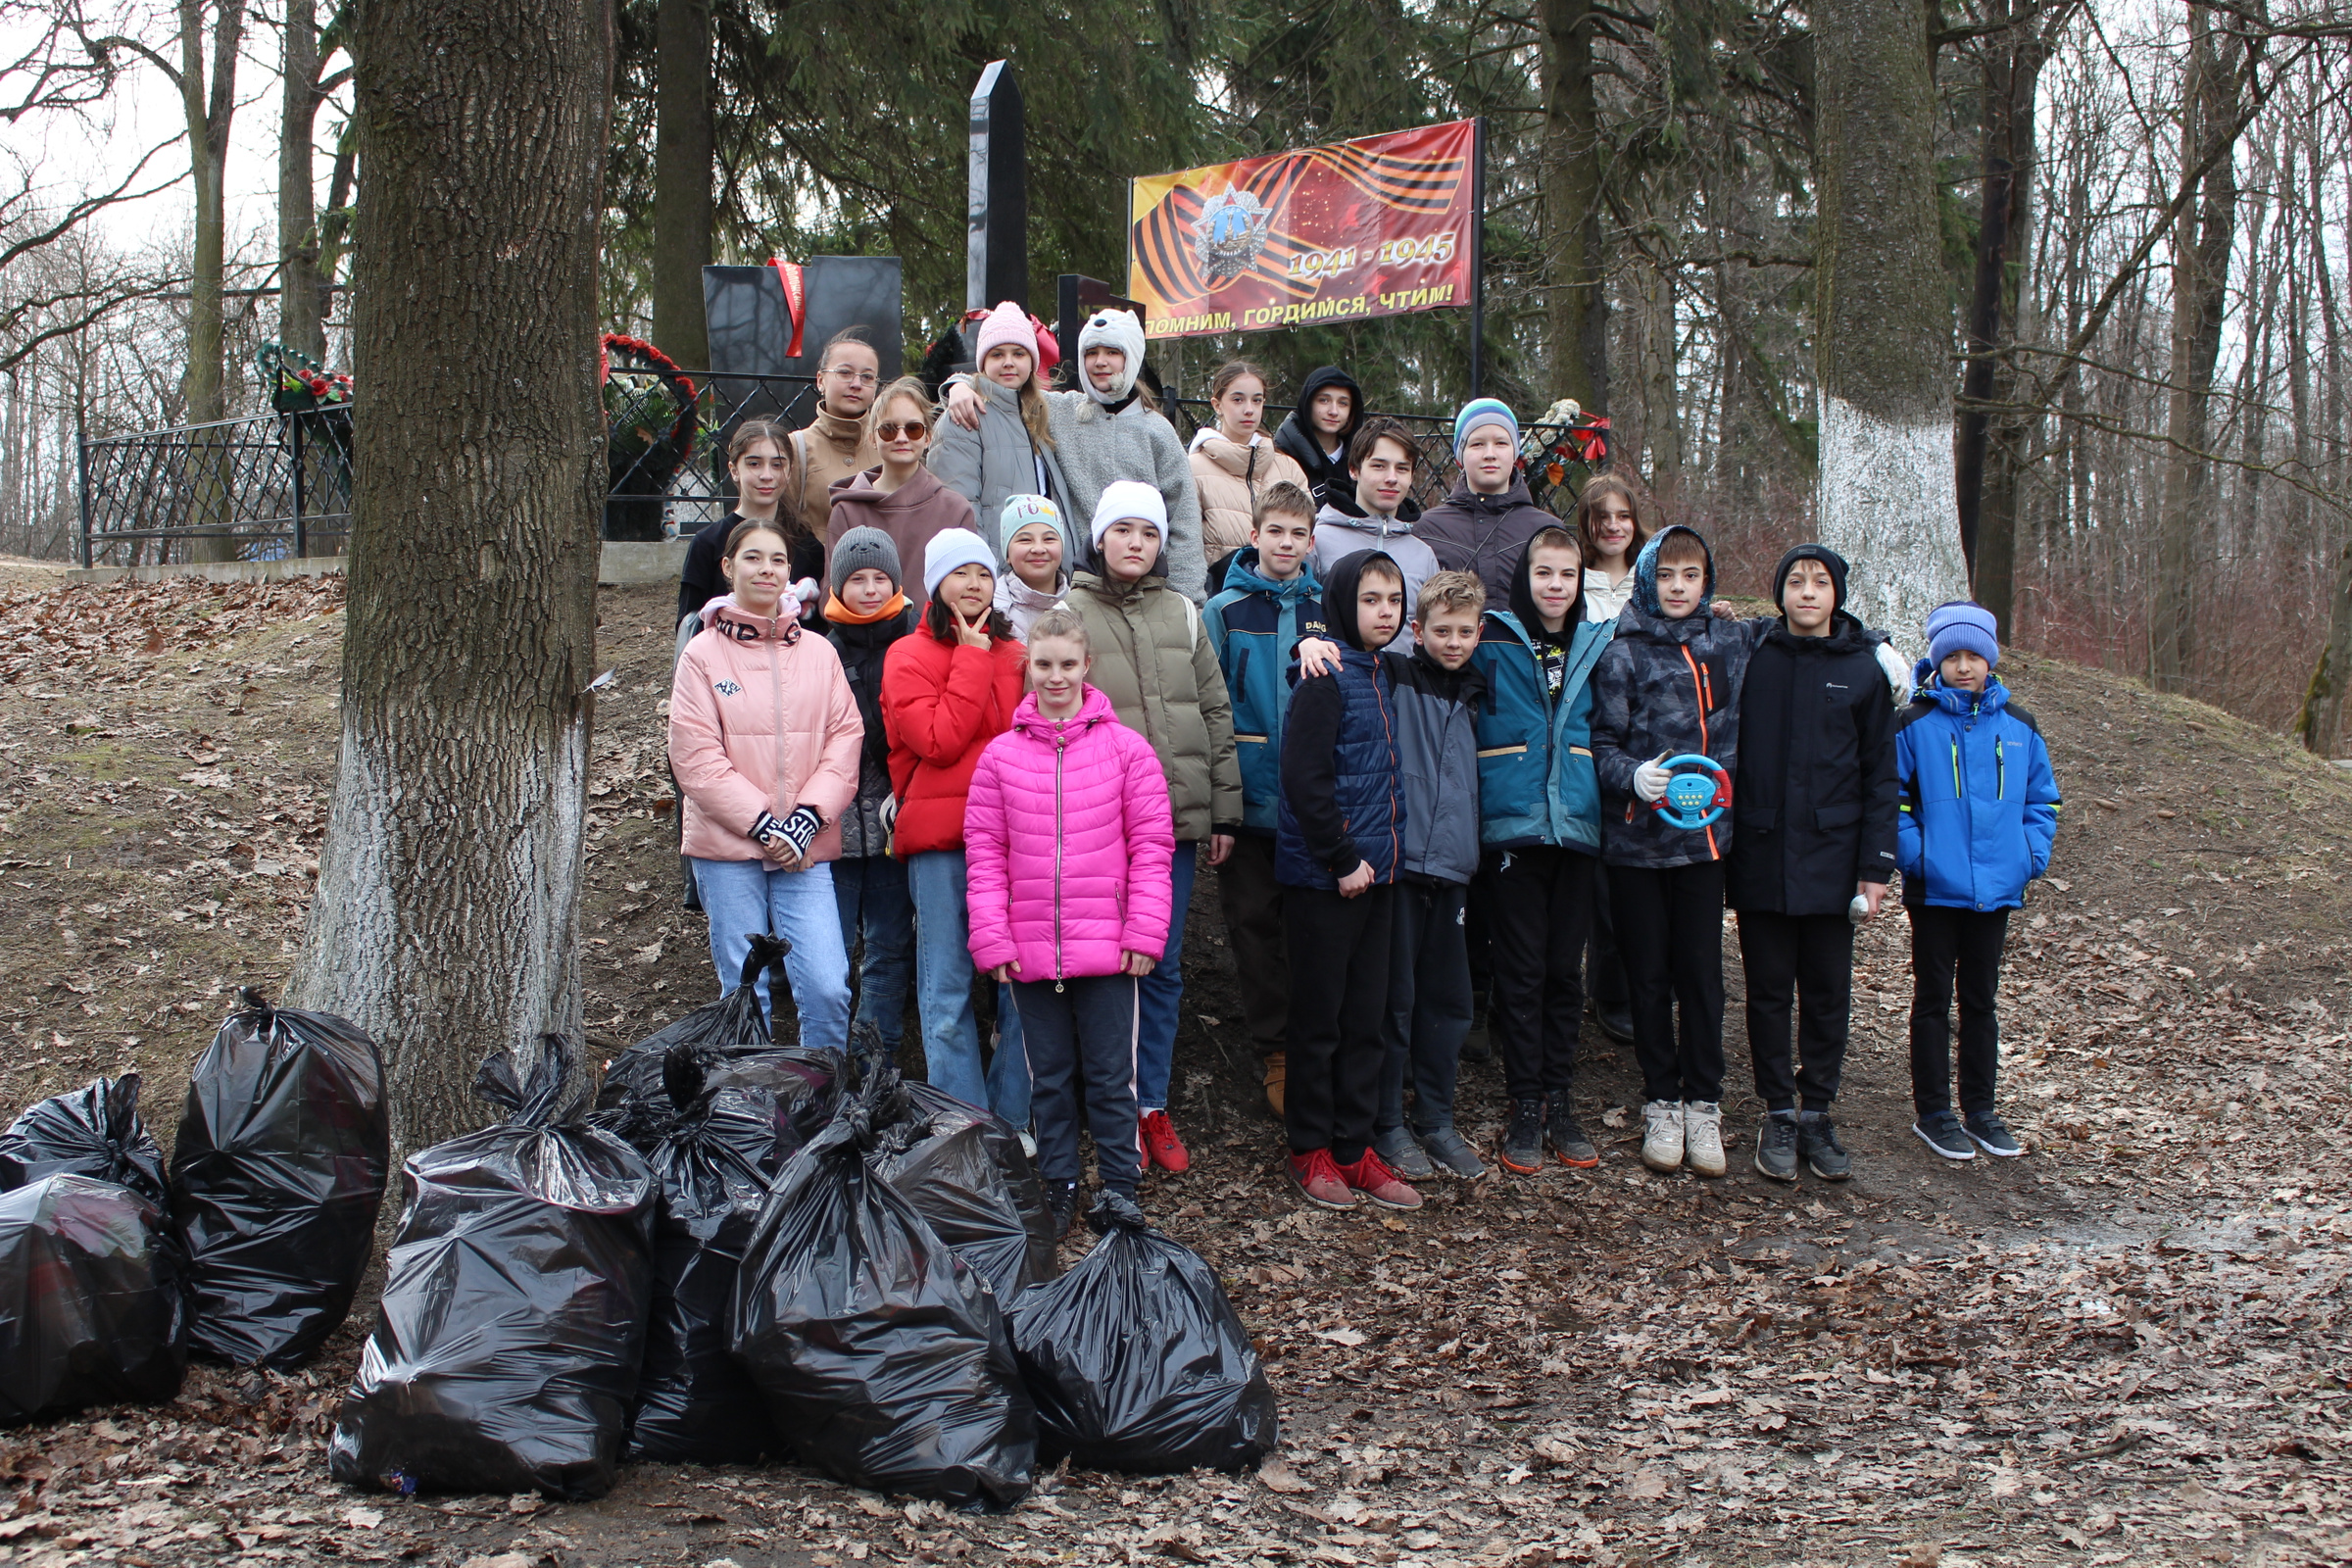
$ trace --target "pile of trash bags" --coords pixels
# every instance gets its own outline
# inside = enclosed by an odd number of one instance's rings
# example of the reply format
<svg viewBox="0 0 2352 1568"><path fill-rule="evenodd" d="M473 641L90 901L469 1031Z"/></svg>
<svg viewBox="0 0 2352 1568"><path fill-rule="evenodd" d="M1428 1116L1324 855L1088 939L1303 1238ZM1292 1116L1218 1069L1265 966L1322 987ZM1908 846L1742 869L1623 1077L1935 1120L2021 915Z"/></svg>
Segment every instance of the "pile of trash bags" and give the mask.
<svg viewBox="0 0 2352 1568"><path fill-rule="evenodd" d="M368 1264L388 1163L389 1123L376 1046L342 1018L276 1007L248 990L196 1064L170 1163L138 1114L139 1075L103 1079L28 1106L0 1136L0 1424L59 1415L95 1403L168 1400L176 1395L189 1355L283 1369L309 1358L344 1320Z"/></svg>

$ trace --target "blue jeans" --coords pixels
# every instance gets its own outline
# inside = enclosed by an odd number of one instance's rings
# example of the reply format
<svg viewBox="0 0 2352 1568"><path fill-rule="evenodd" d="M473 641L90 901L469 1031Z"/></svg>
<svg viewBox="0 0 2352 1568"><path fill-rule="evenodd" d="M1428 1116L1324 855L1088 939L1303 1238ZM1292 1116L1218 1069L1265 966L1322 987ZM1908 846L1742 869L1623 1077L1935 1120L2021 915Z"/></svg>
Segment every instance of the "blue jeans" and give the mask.
<svg viewBox="0 0 2352 1568"><path fill-rule="evenodd" d="M1167 945L1152 972L1140 980L1138 988L1139 1029L1137 1099L1141 1114L1166 1108L1183 983L1181 963L1185 923L1195 880L1197 842L1178 842L1171 864L1171 917Z"/></svg>
<svg viewBox="0 0 2352 1568"><path fill-rule="evenodd" d="M860 936L865 948L855 971L856 1007L852 1023L875 1025L884 1044L895 1052L903 1036L903 1017L912 972L914 945L914 915L905 865L891 855L844 858L832 863L834 889L840 915L845 954L856 956Z"/></svg>
<svg viewBox="0 0 2352 1568"><path fill-rule="evenodd" d="M709 917L710 949L723 996L737 989L753 932L782 937L792 945L785 963L799 1016L799 1043L808 1048L847 1050L849 1005L848 966L829 862L795 871L777 870L760 860L696 859L692 861L699 896ZM773 1012L768 980L763 973L757 983L764 1011Z"/></svg>
<svg viewBox="0 0 2352 1568"><path fill-rule="evenodd" d="M906 863L914 913L916 996L929 1082L964 1102L991 1110L1016 1128L1026 1130L1030 1116L1030 1076L1016 1008L1000 1001L1000 1040L994 1059L984 1069L970 995L975 973L968 946L965 853L960 850L915 853Z"/></svg>

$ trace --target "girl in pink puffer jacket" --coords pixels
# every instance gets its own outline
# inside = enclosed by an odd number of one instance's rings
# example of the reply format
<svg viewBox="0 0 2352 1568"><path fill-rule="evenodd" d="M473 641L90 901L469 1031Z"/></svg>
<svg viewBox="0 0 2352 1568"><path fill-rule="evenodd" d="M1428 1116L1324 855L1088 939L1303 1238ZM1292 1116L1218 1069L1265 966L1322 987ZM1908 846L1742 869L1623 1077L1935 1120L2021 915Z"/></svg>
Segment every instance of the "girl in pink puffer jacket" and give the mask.
<svg viewBox="0 0 2352 1568"><path fill-rule="evenodd" d="M1150 972L1168 938L1173 823L1165 774L1150 742L1118 722L1107 696L1085 683L1092 663L1084 622L1071 611L1056 608L1031 627L1027 667L1031 691L1014 711L1011 729L986 745L972 774L964 820L970 950L976 966L1010 984L1028 1048L1039 1163L1057 1221L1065 1230L1076 1208L1080 1079L1103 1188L1134 1198L1141 1172L1135 1083L1137 978Z"/></svg>

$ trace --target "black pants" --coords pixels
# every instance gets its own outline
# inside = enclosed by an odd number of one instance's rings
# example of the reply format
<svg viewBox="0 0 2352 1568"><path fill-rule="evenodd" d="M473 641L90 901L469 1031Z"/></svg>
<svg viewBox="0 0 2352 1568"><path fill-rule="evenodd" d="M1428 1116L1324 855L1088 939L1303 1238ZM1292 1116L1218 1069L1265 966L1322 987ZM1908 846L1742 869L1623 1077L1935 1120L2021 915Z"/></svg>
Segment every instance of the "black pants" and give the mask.
<svg viewBox="0 0 2352 1568"><path fill-rule="evenodd" d="M1229 943L1234 956L1245 1023L1254 1049L1261 1057L1285 1051L1290 988L1287 940L1283 920L1284 889L1274 875L1275 841L1271 836L1244 833L1235 835L1230 856L1216 871Z"/></svg>
<svg viewBox="0 0 2352 1568"><path fill-rule="evenodd" d="M1627 973L1616 940L1613 909L1609 894L1609 872L1606 866L1596 866L1593 882L1592 931L1587 958L1586 991L1597 1007L1625 1006L1631 997Z"/></svg>
<svg viewBox="0 0 2352 1568"><path fill-rule="evenodd" d="M2009 912L1921 906L1909 907L1915 989L1910 1018L1910 1050L1915 1107L1922 1117L1951 1110L1950 1014L1957 981L1959 1101L1963 1115L1993 1109L1997 1069L1997 992Z"/></svg>
<svg viewBox="0 0 2352 1568"><path fill-rule="evenodd" d="M1384 1133L1405 1126L1404 1092L1409 1085L1414 1095L1413 1128L1422 1134L1451 1125L1460 1049L1471 1022L1471 995L1465 936L1466 884L1406 881L1397 887L1393 913L1387 1010L1383 1022L1384 1063L1376 1130Z"/></svg>
<svg viewBox="0 0 2352 1568"><path fill-rule="evenodd" d="M1539 846L1487 852L1479 874L1488 891L1494 964L1490 1031L1503 1062L1508 1096L1517 1100L1568 1095L1572 1085L1584 999L1581 968L1591 926L1594 857L1565 847Z"/></svg>
<svg viewBox="0 0 2352 1568"><path fill-rule="evenodd" d="M1724 1067L1722 1025L1724 1003L1721 939L1724 887L1723 862L1709 861L1665 869L1612 865L1608 872L1617 932L1629 978L1636 1053L1643 1077L1646 1101L1719 1102Z"/></svg>
<svg viewBox="0 0 2352 1568"><path fill-rule="evenodd" d="M1011 983L1032 1076L1032 1113L1040 1175L1051 1181L1070 1181L1082 1176L1078 1135L1081 1115L1094 1136L1102 1187L1133 1198L1141 1178L1135 1076L1138 1040L1137 980L1127 975Z"/></svg>
<svg viewBox="0 0 2352 1568"><path fill-rule="evenodd" d="M1853 926L1847 914L1794 915L1749 910L1738 915L1746 991L1745 1012L1757 1094L1771 1111L1798 1109L1825 1111L1838 1095L1849 1037Z"/></svg>
<svg viewBox="0 0 2352 1568"><path fill-rule="evenodd" d="M1352 899L1333 891L1285 887L1284 909L1293 977L1289 1028L1285 1115L1289 1142L1294 1154L1328 1148L1337 1161L1346 1165L1359 1158L1372 1134L1378 1106L1382 1067L1381 1025L1385 1010L1396 886L1378 883Z"/></svg>

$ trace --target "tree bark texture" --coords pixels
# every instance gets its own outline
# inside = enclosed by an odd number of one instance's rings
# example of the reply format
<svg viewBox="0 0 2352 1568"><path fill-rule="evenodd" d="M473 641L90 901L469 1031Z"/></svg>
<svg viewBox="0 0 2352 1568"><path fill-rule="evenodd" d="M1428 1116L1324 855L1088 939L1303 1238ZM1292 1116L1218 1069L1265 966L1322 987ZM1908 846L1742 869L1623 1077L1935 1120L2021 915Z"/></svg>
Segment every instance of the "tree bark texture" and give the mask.
<svg viewBox="0 0 2352 1568"><path fill-rule="evenodd" d="M2205 173L2197 201L2183 207L2174 225L2173 308L2167 429L2169 448L2157 524L2157 559L2151 594L2149 671L2152 682L2167 691L2186 691L2194 664L2198 573L2207 561L2198 539L2206 524L2208 466L2205 459L2213 377L2220 351L2235 220L2236 186L2232 155L2226 154ZM2180 145L2184 166L2193 167L2210 148L2210 137L2230 132L2236 122L2235 71L2206 7L2192 5L2190 57L2182 93Z"/></svg>
<svg viewBox="0 0 2352 1568"><path fill-rule="evenodd" d="M714 131L711 104L711 18L709 0L660 0L656 17L657 52L656 148L651 287L653 342L682 367L709 368L709 351L702 270L712 258Z"/></svg>
<svg viewBox="0 0 2352 1568"><path fill-rule="evenodd" d="M181 385L188 423L199 425L225 417L223 299L225 243L224 222L225 165L235 106L235 74L243 31L244 0L221 0L208 37L205 0L178 0L179 63L174 74L180 94L189 151L194 211L186 366ZM192 520L225 526L228 514L227 456L198 444L194 450L196 503ZM224 535L190 540L190 559L218 562L236 559L236 540Z"/></svg>
<svg viewBox="0 0 2352 1568"><path fill-rule="evenodd" d="M1544 173L1550 280L1548 298L1549 396L1574 398L1585 411L1606 413L1609 393L1607 268L1602 241L1602 141L1593 77L1592 35L1596 21L1591 0L1540 0L1544 135Z"/></svg>
<svg viewBox="0 0 2352 1568"><path fill-rule="evenodd" d="M1817 511L1821 539L1852 563L1851 600L1855 612L1907 648L1919 648L1925 613L1938 603L1966 596L1967 575L1954 512L1950 290L1942 265L1934 142L1936 114L1926 9L1912 0L1827 0L1813 10L1817 89L1814 158L1818 189L1815 286L1817 381L1821 400Z"/></svg>
<svg viewBox="0 0 2352 1568"><path fill-rule="evenodd" d="M611 40L606 9L594 0L564 0L521 11L494 0L365 0L358 16L357 105L363 166L354 276L355 488L340 752L327 838L293 993L301 1004L342 1013L377 1037L386 1054L396 1156L483 1123L467 1087L482 1055L579 1025L576 937L605 433L597 374L598 232L609 121Z"/></svg>
<svg viewBox="0 0 2352 1568"><path fill-rule="evenodd" d="M319 46L316 0L286 0L283 33L277 208L280 298L279 342L322 365L325 358L324 319L314 184L313 145L318 102Z"/></svg>

